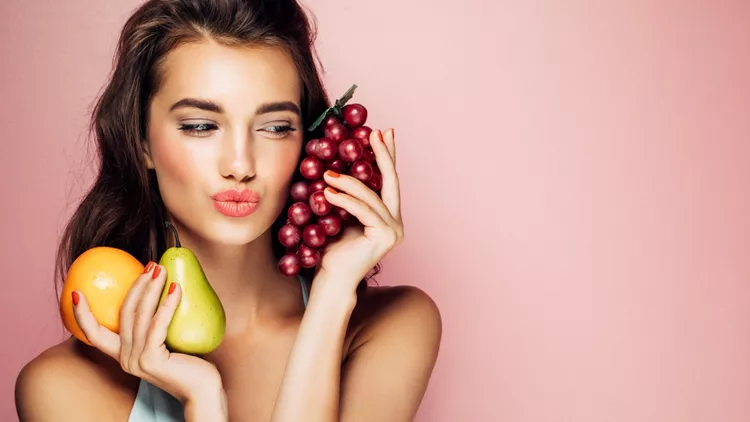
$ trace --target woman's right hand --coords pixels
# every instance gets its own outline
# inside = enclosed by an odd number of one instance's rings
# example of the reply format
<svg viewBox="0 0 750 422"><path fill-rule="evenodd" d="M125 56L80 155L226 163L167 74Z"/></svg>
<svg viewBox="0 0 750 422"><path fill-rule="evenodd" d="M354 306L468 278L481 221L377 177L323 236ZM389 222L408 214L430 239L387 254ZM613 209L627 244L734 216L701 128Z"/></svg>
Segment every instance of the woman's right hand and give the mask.
<svg viewBox="0 0 750 422"><path fill-rule="evenodd" d="M173 283L169 294L160 306L159 303L166 279L166 269L150 261L143 274L139 276L131 287L121 307L119 334L115 333L99 324L89 307L87 300L80 291L73 291L74 315L79 326L92 345L118 361L123 370L152 384L174 396L186 407L197 408L206 413L213 413L217 420L219 415L208 409L216 408L216 412L226 413L225 397L220 374L214 364L195 356L170 352L165 345L167 330L181 297L182 292L179 283Z"/></svg>

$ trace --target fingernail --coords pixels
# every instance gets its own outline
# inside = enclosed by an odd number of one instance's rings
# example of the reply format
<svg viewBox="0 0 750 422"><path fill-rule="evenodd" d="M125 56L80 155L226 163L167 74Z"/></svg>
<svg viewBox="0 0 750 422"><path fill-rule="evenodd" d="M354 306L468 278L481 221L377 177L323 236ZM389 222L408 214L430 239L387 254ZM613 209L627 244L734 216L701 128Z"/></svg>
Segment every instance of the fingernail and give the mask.
<svg viewBox="0 0 750 422"><path fill-rule="evenodd" d="M327 173L330 177L336 178L340 176L340 174L332 170L327 170L326 174Z"/></svg>
<svg viewBox="0 0 750 422"><path fill-rule="evenodd" d="M172 282L168 290L168 294L172 294L176 288L176 283L174 282Z"/></svg>
<svg viewBox="0 0 750 422"><path fill-rule="evenodd" d="M80 300L80 296L78 292L77 291L73 291L72 294L72 301L74 306L77 306Z"/></svg>
<svg viewBox="0 0 750 422"><path fill-rule="evenodd" d="M395 138L395 132L394 128L391 128L391 136Z"/></svg>
<svg viewBox="0 0 750 422"><path fill-rule="evenodd" d="M152 274L152 279L156 279L160 273L161 271L161 267L157 265Z"/></svg>
<svg viewBox="0 0 750 422"><path fill-rule="evenodd" d="M326 187L326 190L330 192L328 193L334 194L338 194L338 191L337 191L333 188L329 186L330 187Z"/></svg>
<svg viewBox="0 0 750 422"><path fill-rule="evenodd" d="M383 142L383 135L381 130L376 131L378 132L378 140L381 142Z"/></svg>
<svg viewBox="0 0 750 422"><path fill-rule="evenodd" d="M154 262L150 261L149 261L146 266L143 273L145 274L151 271L152 267L153 269Z"/></svg>

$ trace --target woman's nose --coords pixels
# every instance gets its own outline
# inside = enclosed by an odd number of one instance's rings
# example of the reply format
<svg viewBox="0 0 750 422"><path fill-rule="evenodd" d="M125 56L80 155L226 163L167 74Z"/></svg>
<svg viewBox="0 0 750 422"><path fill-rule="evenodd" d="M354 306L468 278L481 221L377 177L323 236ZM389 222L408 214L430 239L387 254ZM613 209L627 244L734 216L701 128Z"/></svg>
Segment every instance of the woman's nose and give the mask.
<svg viewBox="0 0 750 422"><path fill-rule="evenodd" d="M252 140L246 129L241 133L236 133L232 136L228 137L223 144L220 161L220 171L223 177L228 178L233 178L238 181L242 181L251 178L255 175L255 161L252 149Z"/></svg>

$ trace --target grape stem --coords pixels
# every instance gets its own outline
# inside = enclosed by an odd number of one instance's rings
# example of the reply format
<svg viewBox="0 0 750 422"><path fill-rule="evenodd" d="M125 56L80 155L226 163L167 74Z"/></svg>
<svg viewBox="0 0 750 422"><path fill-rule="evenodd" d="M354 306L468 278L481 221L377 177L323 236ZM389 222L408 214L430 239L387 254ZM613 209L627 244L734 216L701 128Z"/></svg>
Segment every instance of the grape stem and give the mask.
<svg viewBox="0 0 750 422"><path fill-rule="evenodd" d="M177 248L181 247L181 245L178 234L175 227L168 221L165 221L165 225L166 227L171 229L174 235L175 239L175 244Z"/></svg>
<svg viewBox="0 0 750 422"><path fill-rule="evenodd" d="M315 121L308 129L308 131L314 131L332 111L337 117L341 118L341 110L352 97L354 92L358 86L354 83L340 98L335 101L334 105L325 110Z"/></svg>

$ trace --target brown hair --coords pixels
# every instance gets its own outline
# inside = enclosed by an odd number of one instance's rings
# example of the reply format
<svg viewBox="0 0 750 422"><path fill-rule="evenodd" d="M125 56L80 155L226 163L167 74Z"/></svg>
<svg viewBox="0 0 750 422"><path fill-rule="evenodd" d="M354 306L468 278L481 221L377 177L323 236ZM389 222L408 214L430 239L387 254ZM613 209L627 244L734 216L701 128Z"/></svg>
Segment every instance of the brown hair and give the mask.
<svg viewBox="0 0 750 422"><path fill-rule="evenodd" d="M302 85L301 104L303 127L309 126L330 104L315 63L314 50L315 31L301 6L294 0L149 0L137 9L124 25L118 42L113 64L113 73L93 109L89 129L96 141L98 172L93 184L70 219L62 235L58 249L55 272L57 281L62 282L70 265L81 254L94 246L109 246L125 250L144 263L150 260L157 261L166 247L165 212L154 173L145 166L141 141L145 139L149 104L160 83L159 65L169 51L182 43L209 38L226 45L270 45L285 48L295 62ZM277 238L278 229L287 221L283 212L273 225L274 252L279 259L286 251ZM311 280L312 270L303 269L302 275ZM380 271L378 265L370 277ZM367 277L358 287L366 286ZM305 130L306 140L312 135Z"/></svg>

